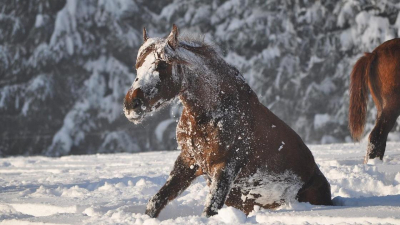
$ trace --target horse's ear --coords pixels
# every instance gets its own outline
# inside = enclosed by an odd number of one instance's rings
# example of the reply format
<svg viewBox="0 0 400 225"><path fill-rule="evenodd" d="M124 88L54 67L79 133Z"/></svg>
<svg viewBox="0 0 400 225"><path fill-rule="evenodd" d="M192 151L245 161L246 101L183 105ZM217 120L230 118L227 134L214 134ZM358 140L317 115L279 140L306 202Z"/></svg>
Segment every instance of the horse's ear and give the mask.
<svg viewBox="0 0 400 225"><path fill-rule="evenodd" d="M146 29L147 28L143 27L143 41L146 42L148 38Z"/></svg>
<svg viewBox="0 0 400 225"><path fill-rule="evenodd" d="M175 50L177 48L178 44L178 29L176 25L174 23L172 29L172 30L168 37L167 38L169 46L170 46Z"/></svg>

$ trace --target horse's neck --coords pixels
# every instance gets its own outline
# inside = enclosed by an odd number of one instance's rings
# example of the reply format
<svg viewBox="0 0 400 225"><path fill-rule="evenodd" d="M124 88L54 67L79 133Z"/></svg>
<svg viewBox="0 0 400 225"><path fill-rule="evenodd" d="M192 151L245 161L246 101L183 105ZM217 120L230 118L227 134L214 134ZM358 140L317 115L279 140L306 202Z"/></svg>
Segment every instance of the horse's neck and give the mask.
<svg viewBox="0 0 400 225"><path fill-rule="evenodd" d="M196 117L202 118L207 117L210 119L213 117L217 117L227 108L239 108L239 95L243 92L247 92L251 89L244 81L238 71L232 67L228 66L226 63L217 69L219 70L214 70L210 69L205 71L208 72L202 74L195 70L189 70L185 72L184 86L183 84L184 91L180 96L181 101L188 111ZM210 66L216 66L215 64Z"/></svg>

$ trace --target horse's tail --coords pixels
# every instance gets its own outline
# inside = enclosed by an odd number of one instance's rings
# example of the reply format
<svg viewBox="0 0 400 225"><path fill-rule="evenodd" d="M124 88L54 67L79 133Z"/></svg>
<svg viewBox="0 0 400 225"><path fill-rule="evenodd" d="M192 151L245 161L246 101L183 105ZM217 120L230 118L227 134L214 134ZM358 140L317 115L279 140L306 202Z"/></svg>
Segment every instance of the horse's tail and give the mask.
<svg viewBox="0 0 400 225"><path fill-rule="evenodd" d="M359 140L364 130L365 123L366 119L366 114L368 98L368 82L370 78L371 69L371 65L375 58L375 53L365 53L355 64L351 73L350 90L349 120L349 124L350 132L354 140Z"/></svg>

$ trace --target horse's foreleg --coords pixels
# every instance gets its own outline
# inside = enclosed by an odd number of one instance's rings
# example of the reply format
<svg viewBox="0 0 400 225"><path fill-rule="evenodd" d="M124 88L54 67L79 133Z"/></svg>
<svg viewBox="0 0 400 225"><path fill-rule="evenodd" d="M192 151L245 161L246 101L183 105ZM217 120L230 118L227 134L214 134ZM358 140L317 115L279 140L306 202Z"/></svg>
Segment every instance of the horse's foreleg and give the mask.
<svg viewBox="0 0 400 225"><path fill-rule="evenodd" d="M199 167L196 165L191 166L181 153L178 157L167 181L157 194L152 197L148 202L146 210L146 214L153 218L157 217L162 209L166 206L168 202L174 199L190 185L193 180L197 177L196 173Z"/></svg>
<svg viewBox="0 0 400 225"><path fill-rule="evenodd" d="M369 158L370 159L378 158L382 161L385 151L387 138L388 134L393 127L399 114L392 110L384 109L380 114L378 111L378 115L375 126L371 132L369 136L369 143L367 149L367 154L364 163L367 163Z"/></svg>
<svg viewBox="0 0 400 225"><path fill-rule="evenodd" d="M239 170L236 163L224 163L224 165L218 167L215 172L211 179L210 191L207 197L205 208L202 215L208 217L212 216L217 214L219 209L223 207L224 203Z"/></svg>

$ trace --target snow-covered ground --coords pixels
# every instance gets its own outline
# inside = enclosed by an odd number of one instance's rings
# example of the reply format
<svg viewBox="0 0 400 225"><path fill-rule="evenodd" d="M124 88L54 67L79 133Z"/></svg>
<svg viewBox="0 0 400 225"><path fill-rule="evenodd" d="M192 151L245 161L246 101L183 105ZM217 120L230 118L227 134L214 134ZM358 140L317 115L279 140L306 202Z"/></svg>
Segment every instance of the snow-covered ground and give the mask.
<svg viewBox="0 0 400 225"><path fill-rule="evenodd" d="M157 152L134 154L123 154L72 156L58 158L36 157L20 157L0 159L0 224L160 224L229 224L242 223L253 224L257 223L280 224L400 224L400 143L390 142L382 165L366 165L362 164L366 146L354 144L316 145L310 147L321 169L330 182L336 206L315 206L305 203L291 203L276 210L255 209L247 218L243 213L233 208L224 207L219 214L209 219L200 216L208 189L204 178L199 178L180 196L165 208L158 219L152 219L143 214L148 200L165 183L178 152Z"/></svg>

